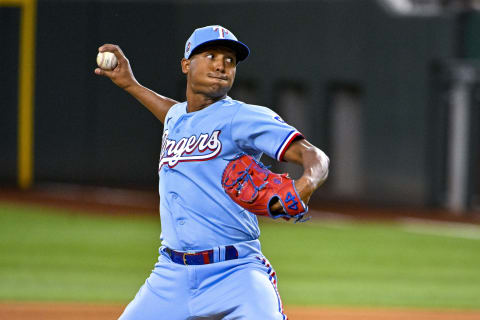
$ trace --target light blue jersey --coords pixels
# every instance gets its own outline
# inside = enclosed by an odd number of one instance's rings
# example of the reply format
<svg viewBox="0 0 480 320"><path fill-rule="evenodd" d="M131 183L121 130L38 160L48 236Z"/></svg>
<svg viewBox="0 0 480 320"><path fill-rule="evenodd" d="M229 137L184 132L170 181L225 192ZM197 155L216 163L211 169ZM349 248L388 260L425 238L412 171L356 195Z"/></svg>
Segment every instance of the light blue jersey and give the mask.
<svg viewBox="0 0 480 320"><path fill-rule="evenodd" d="M160 208L162 232L161 237L162 245L179 251L201 250L257 239L260 233L256 216L250 213L232 201L224 191L221 184L222 173L230 159L243 152L255 156L258 160L263 153L280 161L291 142L301 135L297 130L283 121L278 115L268 108L243 103L227 97L199 111L188 113L186 102L172 106L165 118L162 146L159 167L159 180Z"/></svg>

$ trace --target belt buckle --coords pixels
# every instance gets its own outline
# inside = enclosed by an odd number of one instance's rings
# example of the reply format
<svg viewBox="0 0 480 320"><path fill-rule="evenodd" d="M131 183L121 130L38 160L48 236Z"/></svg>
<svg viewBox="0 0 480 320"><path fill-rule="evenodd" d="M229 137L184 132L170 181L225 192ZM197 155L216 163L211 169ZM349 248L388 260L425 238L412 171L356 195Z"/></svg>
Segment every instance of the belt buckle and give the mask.
<svg viewBox="0 0 480 320"><path fill-rule="evenodd" d="M185 253L184 252L182 256L184 264L184 265L188 265L186 260L186 256L189 255L196 255L196 253L192 253L186 252Z"/></svg>

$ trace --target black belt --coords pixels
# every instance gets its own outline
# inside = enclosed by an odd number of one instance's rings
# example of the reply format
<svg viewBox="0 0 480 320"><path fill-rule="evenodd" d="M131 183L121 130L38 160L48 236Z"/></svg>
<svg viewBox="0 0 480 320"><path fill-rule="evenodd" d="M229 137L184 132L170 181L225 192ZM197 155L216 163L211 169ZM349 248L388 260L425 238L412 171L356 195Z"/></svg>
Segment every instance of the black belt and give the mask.
<svg viewBox="0 0 480 320"><path fill-rule="evenodd" d="M221 261L238 259L238 253L237 249L233 245L224 246L224 255L219 253L222 251L220 248L207 250L193 253L183 252L176 251L169 248L165 248L165 252L169 255L173 262L184 265L201 265L208 264ZM215 251L217 251L219 256L216 262L214 256Z"/></svg>

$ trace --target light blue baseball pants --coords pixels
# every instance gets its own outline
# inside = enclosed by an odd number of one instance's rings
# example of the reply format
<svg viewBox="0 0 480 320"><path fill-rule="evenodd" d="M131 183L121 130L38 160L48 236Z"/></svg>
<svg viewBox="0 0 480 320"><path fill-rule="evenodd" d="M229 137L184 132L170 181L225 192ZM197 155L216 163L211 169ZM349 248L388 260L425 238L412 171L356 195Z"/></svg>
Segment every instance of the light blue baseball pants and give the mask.
<svg viewBox="0 0 480 320"><path fill-rule="evenodd" d="M209 264L188 266L175 263L165 251L165 247L160 247L160 255L154 270L118 320L198 320L202 319L249 320L261 319L266 320L286 320L287 316L283 313L283 306L277 290L277 282L275 272L266 258L261 254L259 240L253 240L234 245L238 252L238 259L217 262Z"/></svg>

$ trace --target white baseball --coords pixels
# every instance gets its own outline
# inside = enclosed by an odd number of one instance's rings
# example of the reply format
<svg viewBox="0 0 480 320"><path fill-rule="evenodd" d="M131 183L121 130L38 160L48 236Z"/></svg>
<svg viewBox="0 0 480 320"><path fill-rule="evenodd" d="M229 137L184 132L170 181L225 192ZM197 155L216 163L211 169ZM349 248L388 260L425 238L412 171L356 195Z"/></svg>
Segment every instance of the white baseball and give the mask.
<svg viewBox="0 0 480 320"><path fill-rule="evenodd" d="M116 56L111 52L99 52L96 59L97 64L101 69L108 70L112 70L116 67L118 62Z"/></svg>

